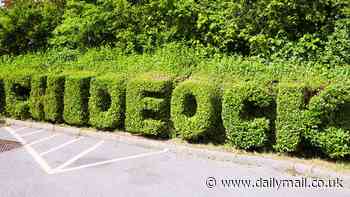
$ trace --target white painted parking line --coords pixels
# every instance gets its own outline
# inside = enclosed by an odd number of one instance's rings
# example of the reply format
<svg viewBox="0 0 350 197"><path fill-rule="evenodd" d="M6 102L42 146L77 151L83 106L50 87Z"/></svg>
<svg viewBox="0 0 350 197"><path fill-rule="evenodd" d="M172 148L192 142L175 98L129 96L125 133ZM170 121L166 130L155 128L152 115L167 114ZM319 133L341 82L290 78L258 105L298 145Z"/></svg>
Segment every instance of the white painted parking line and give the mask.
<svg viewBox="0 0 350 197"><path fill-rule="evenodd" d="M64 147L76 142L84 138L85 137L79 137L79 138L69 141L56 147L54 147L46 151L39 154L41 156L43 156L49 153L52 153L53 152L61 149L64 148Z"/></svg>
<svg viewBox="0 0 350 197"><path fill-rule="evenodd" d="M44 132L46 130L39 130L32 132L21 135L20 136L20 137L24 137L28 136L33 135Z"/></svg>
<svg viewBox="0 0 350 197"><path fill-rule="evenodd" d="M78 170L91 167L103 165L117 162L122 161L134 159L161 154L170 151L167 149L163 150L154 152L138 154L136 155L123 157L87 164L74 167L68 168L67 167L75 162L89 153L93 151L103 144L104 142L103 140L98 142L98 143L82 152L75 156L56 168L51 168L44 158L42 156L55 151L59 150L68 145L76 142L80 140L85 137L80 137L76 139L72 140L46 151L39 154L31 145L33 145L44 141L49 140L59 135L59 134L54 135L44 138L35 141L27 144L26 140L20 135L15 132L15 130L9 127L4 128L16 139L23 144L25 149L34 159L47 174L56 174L65 172ZM34 132L38 133L39 131Z"/></svg>
<svg viewBox="0 0 350 197"><path fill-rule="evenodd" d="M26 129L28 128L26 127L21 127L17 129L11 129L14 130L16 132Z"/></svg>
<svg viewBox="0 0 350 197"><path fill-rule="evenodd" d="M24 145L24 147L26 150L34 159L46 173L51 174L52 174L52 170L51 168L43 158L29 145ZM7 127L5 127L6 130L14 136L17 140L23 144L26 144L26 141L11 128Z"/></svg>
<svg viewBox="0 0 350 197"><path fill-rule="evenodd" d="M56 170L60 170L65 167L73 163L90 152L94 150L104 143L103 139L102 141L99 142L93 146L86 150L82 152L70 159L66 162L55 169Z"/></svg>
<svg viewBox="0 0 350 197"><path fill-rule="evenodd" d="M46 141L61 135L62 134L57 134L43 138L40 139L30 143L28 145L32 146L33 145Z"/></svg>
<svg viewBox="0 0 350 197"><path fill-rule="evenodd" d="M155 152L147 153L140 154L136 155L113 159L99 162L88 164L75 167L63 169L56 168L56 169L51 172L54 174L65 172L78 170L91 167L113 163L120 161L135 159L150 156L156 155L168 152L169 150L167 149L163 149L165 150Z"/></svg>

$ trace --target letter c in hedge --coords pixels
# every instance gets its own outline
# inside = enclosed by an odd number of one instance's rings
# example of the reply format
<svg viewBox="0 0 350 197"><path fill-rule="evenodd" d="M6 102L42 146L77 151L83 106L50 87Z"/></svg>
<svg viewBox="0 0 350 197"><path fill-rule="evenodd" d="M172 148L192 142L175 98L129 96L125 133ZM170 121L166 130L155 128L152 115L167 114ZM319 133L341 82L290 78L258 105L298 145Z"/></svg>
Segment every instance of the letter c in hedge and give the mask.
<svg viewBox="0 0 350 197"><path fill-rule="evenodd" d="M271 136L272 129L270 124L275 120L275 103L274 96L270 93L268 89L257 83L247 82L248 83L237 84L225 90L223 98L223 112L222 114L224 125L226 129L228 141L233 145L245 149L259 148L267 145Z"/></svg>
<svg viewBox="0 0 350 197"><path fill-rule="evenodd" d="M6 101L6 112L11 116L15 118L24 119L30 118L29 105L29 100L31 85L31 78L30 76L20 75L14 75L6 77L5 83Z"/></svg>

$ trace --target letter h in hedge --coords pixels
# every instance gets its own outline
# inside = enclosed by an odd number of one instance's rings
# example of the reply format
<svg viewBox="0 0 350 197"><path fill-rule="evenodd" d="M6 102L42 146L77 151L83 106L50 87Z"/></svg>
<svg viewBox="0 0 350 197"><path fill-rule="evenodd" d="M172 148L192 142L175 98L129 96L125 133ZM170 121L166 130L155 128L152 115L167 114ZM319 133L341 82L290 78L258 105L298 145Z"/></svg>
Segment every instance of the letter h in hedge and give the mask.
<svg viewBox="0 0 350 197"><path fill-rule="evenodd" d="M91 80L90 93L89 105L90 117L90 124L95 127L101 129L113 129L118 127L121 128L123 124L124 119L125 107L125 89L124 78L120 76L103 76Z"/></svg>
<svg viewBox="0 0 350 197"><path fill-rule="evenodd" d="M30 83L31 79L30 76L20 75L12 75L14 76L10 76L6 77L5 81L6 103L6 112L11 116L15 118L24 119L30 118L29 105L30 88Z"/></svg>
<svg viewBox="0 0 350 197"><path fill-rule="evenodd" d="M268 88L264 87L260 84L252 82L246 82L248 83L237 84L225 90L223 98L223 110L222 117L227 134L228 142L237 147L244 149L252 149L264 147L272 139L273 135L274 123L276 115L276 108L275 99L272 92Z"/></svg>
<svg viewBox="0 0 350 197"><path fill-rule="evenodd" d="M127 86L126 102L126 120L125 122L127 130L134 133L139 133L147 135L160 136L168 135L169 127L170 105L170 97L172 89L172 83L170 79L154 79L151 77L142 77L144 78L135 79L129 82Z"/></svg>
<svg viewBox="0 0 350 197"><path fill-rule="evenodd" d="M53 122L62 122L63 107L64 81L64 76L58 75L50 75L48 76L40 75L38 76L33 76L31 84L30 109L33 118L37 120L45 120Z"/></svg>
<svg viewBox="0 0 350 197"><path fill-rule="evenodd" d="M64 98L64 118L65 122L71 125L85 125L88 123L89 119L88 105L89 97L90 82L91 76L85 75L78 74L72 75L66 77L65 85Z"/></svg>

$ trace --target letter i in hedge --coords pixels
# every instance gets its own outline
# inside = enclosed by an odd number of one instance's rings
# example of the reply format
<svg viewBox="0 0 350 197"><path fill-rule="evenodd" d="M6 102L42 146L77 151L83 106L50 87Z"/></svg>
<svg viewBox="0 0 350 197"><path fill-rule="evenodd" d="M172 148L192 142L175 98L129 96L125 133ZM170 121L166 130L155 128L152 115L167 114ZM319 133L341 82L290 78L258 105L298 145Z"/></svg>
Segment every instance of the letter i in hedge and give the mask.
<svg viewBox="0 0 350 197"><path fill-rule="evenodd" d="M88 123L89 119L88 105L89 97L90 82L91 76L89 75L77 74L75 75L71 75L66 77L64 97L64 119L68 124L75 125L85 125Z"/></svg>

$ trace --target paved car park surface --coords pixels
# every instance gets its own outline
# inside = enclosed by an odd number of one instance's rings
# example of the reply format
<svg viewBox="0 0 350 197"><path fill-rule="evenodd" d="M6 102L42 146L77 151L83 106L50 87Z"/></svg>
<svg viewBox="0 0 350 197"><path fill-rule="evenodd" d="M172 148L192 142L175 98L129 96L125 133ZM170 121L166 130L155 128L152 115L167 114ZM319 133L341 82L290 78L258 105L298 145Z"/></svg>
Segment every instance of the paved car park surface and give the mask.
<svg viewBox="0 0 350 197"><path fill-rule="evenodd" d="M212 160L194 157L190 155L177 153L166 148L144 146L116 139L104 139L96 137L75 135L63 132L56 132L45 129L38 129L18 126L0 127L0 139L20 142L23 146L0 153L0 197L45 197L49 196L68 197L85 196L89 197L130 196L199 196L282 196L339 196L350 197L350 183L341 182L341 187L323 188L283 187L262 187L262 183L257 187L227 186L223 184L222 180L233 179L242 179L255 181L261 178L265 180L277 179L284 180L288 179L297 180L302 178L286 172L281 172L267 166L253 166L230 162Z"/></svg>

